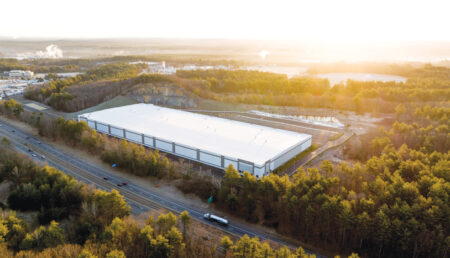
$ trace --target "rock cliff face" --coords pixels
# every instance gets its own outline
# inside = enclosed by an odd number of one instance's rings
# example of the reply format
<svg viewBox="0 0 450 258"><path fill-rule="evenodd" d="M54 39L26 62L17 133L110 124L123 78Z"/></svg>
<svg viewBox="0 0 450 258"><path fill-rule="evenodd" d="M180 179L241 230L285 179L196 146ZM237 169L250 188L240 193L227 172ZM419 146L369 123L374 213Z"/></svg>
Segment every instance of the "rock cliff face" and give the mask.
<svg viewBox="0 0 450 258"><path fill-rule="evenodd" d="M140 84L136 85L126 93L126 95L135 99L139 102L145 103L149 103L159 105L169 106L181 108L186 108L195 107L196 105L194 98L191 94L182 89L176 85L170 84L157 84L159 85L151 84Z"/></svg>

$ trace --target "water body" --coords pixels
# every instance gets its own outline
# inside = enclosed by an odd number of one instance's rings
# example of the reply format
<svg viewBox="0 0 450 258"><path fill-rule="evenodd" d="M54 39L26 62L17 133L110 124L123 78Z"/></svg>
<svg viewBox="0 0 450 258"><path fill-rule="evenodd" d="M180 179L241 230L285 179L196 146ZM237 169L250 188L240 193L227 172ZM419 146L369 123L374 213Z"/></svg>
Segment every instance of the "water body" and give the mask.
<svg viewBox="0 0 450 258"><path fill-rule="evenodd" d="M359 73L329 73L327 74L318 74L315 76L322 78L328 78L329 81L331 86L341 83L345 85L348 79L354 80L357 81L381 81L386 82L390 81L401 82L406 82L406 78L400 76L381 74Z"/></svg>
<svg viewBox="0 0 450 258"><path fill-rule="evenodd" d="M253 110L249 112L258 115L267 117L284 119L302 122L304 123L323 126L327 127L336 128L344 128L345 124L341 123L337 118L333 117L328 117L310 116L306 116L298 115L300 116L285 115L270 113L254 110Z"/></svg>

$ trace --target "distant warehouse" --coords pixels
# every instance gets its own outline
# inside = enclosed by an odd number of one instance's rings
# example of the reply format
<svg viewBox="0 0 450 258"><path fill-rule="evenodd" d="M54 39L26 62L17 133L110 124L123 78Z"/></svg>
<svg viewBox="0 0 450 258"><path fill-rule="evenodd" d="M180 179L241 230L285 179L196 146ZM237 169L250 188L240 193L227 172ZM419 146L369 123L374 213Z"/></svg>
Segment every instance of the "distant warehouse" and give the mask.
<svg viewBox="0 0 450 258"><path fill-rule="evenodd" d="M136 104L79 115L79 121L85 121L92 128L100 132L136 143L181 157L223 169L231 164L240 171L247 171L259 177L266 175L307 148L311 145L311 135L303 134L215 117L146 104Z"/></svg>

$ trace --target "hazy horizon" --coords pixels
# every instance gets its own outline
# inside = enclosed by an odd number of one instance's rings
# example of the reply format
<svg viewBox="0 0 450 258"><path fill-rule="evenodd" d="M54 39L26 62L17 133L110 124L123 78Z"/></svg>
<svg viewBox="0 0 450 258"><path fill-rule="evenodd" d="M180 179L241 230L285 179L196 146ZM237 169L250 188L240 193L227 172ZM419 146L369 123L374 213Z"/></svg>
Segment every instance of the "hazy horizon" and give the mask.
<svg viewBox="0 0 450 258"><path fill-rule="evenodd" d="M0 24L8 24L0 29L0 36L14 38L112 38L197 38L279 40L311 40L357 42L385 40L402 41L450 41L450 34L445 32L450 20L448 12L450 5L447 1L439 0L425 1L358 1L354 0L338 1L325 0L317 1L240 1L234 0L222 2L200 0L188 1L175 0L167 1L149 1L129 0L126 4L107 1L67 1L62 6L60 1L50 0L33 1L25 0L3 2L2 8L9 11L0 15Z"/></svg>
<svg viewBox="0 0 450 258"><path fill-rule="evenodd" d="M327 42L315 41L295 41L212 39L173 39L167 38L165 39L0 39L0 57L25 58L29 56L43 55L52 58L76 58L133 55L167 55L209 57L240 60L261 61L266 64L281 63L297 63L295 64L322 62L433 62L445 62L446 66L450 58L450 42L371 42L367 44L355 43L335 43L330 46ZM45 51L57 51L53 54ZM50 46L53 49L47 50Z"/></svg>
<svg viewBox="0 0 450 258"><path fill-rule="evenodd" d="M212 55L242 59L261 58L268 63L281 61L297 63L308 62L438 62L450 60L450 33L446 33L450 18L447 12L450 8L450 2L441 0L424 1L358 1L354 0L338 1L325 0L315 1L233 1L221 2L200 0L186 1L177 0L163 1L148 1L130 0L125 3L117 3L109 1L66 1L63 6L59 1L51 0L31 1L30 0L6 1L2 6L5 11L0 17L0 33L0 57L16 57L45 51L47 47L56 45L60 53L57 57L72 57L124 55L177 54L192 55Z"/></svg>

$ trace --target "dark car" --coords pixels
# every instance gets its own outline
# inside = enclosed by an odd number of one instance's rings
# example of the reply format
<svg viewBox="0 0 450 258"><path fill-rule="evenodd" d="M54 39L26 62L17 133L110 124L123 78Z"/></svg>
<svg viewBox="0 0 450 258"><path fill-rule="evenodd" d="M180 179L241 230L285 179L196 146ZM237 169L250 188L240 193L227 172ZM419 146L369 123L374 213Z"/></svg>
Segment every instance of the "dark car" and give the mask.
<svg viewBox="0 0 450 258"><path fill-rule="evenodd" d="M124 186L128 184L127 182L122 182L122 186L123 184Z"/></svg>
<svg viewBox="0 0 450 258"><path fill-rule="evenodd" d="M123 185L121 184L117 184L118 187L121 187Z"/></svg>
<svg viewBox="0 0 450 258"><path fill-rule="evenodd" d="M29 137L28 135L26 138L27 140L31 138Z"/></svg>
<svg viewBox="0 0 450 258"><path fill-rule="evenodd" d="M110 178L106 177L103 177L104 180L108 180Z"/></svg>

